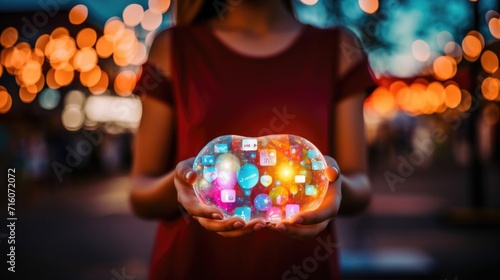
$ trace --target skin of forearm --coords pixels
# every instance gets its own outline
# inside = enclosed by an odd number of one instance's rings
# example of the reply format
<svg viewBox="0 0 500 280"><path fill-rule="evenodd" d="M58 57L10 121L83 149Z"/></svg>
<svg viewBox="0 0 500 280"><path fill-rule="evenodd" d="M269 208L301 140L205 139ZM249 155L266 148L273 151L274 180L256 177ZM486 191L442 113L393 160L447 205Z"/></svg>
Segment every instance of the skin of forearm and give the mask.
<svg viewBox="0 0 500 280"><path fill-rule="evenodd" d="M353 173L351 174L345 174L341 175L340 180L342 180L341 190L342 192L342 198L340 208L338 214L347 216L357 214L363 211L368 207L371 197L371 188L370 181L367 175L363 173Z"/></svg>
<svg viewBox="0 0 500 280"><path fill-rule="evenodd" d="M138 216L145 219L165 219L167 220L176 218L181 215L177 194L174 184L174 170L162 176L158 177L136 176L132 178L132 190L130 194L130 202L133 212Z"/></svg>

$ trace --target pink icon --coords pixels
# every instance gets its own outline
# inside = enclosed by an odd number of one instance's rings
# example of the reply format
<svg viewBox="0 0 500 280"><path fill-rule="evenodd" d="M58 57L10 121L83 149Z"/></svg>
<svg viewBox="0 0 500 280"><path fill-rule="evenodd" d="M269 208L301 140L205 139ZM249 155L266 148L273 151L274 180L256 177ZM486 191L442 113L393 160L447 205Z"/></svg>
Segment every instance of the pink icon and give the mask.
<svg viewBox="0 0 500 280"><path fill-rule="evenodd" d="M294 215L300 211L300 206L297 204L287 204L286 207L286 219L290 219L293 218Z"/></svg>
<svg viewBox="0 0 500 280"><path fill-rule="evenodd" d="M222 190L221 193L221 201L225 203L231 203L235 202L235 199L236 195L235 190L228 189L230 190Z"/></svg>
<svg viewBox="0 0 500 280"><path fill-rule="evenodd" d="M279 222L282 218L282 213L281 208L277 207L272 207L266 211L266 219L271 222Z"/></svg>

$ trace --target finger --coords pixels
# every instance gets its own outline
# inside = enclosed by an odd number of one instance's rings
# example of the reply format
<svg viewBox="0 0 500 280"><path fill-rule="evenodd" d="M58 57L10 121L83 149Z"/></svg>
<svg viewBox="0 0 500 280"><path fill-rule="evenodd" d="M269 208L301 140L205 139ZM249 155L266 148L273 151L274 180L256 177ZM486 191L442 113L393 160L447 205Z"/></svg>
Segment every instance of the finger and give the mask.
<svg viewBox="0 0 500 280"><path fill-rule="evenodd" d="M324 156L326 163L327 161L327 166L325 170L325 174L327 178L330 182L335 182L340 176L340 170L337 162L336 161L336 160L329 156Z"/></svg>
<svg viewBox="0 0 500 280"><path fill-rule="evenodd" d="M196 220L204 227L208 230L211 231L220 232L224 232L242 229L244 228L246 224L244 220L243 219L234 217L235 218L230 218L223 220L219 220L209 219L201 217L195 217Z"/></svg>
<svg viewBox="0 0 500 280"><path fill-rule="evenodd" d="M264 220L253 220L247 223L245 227L241 229L237 230L222 232L218 232L218 234L224 237L237 237L253 233L261 230L266 228L266 225Z"/></svg>
<svg viewBox="0 0 500 280"><path fill-rule="evenodd" d="M308 239L314 237L318 234L325 229L329 222L328 220L314 225L301 225L293 224L287 221L280 222L270 229L272 229L297 239L302 240Z"/></svg>
<svg viewBox="0 0 500 280"><path fill-rule="evenodd" d="M175 169L175 177L180 181L186 184L191 185L195 183L197 177L197 173L193 170L194 157L189 159L185 160L178 163Z"/></svg>
<svg viewBox="0 0 500 280"><path fill-rule="evenodd" d="M218 208L211 206L206 205L200 202L197 197L192 187L185 186L184 184L178 182L176 183L177 197L179 202L184 208L188 213L194 216L207 218L211 219L222 220L223 216L221 212Z"/></svg>
<svg viewBox="0 0 500 280"><path fill-rule="evenodd" d="M324 221L333 218L337 214L340 204L341 196L337 189L333 187L329 187L326 194L324 199L320 206L315 210L310 211L300 212L293 217L290 222L294 224L307 225L311 225L320 223Z"/></svg>

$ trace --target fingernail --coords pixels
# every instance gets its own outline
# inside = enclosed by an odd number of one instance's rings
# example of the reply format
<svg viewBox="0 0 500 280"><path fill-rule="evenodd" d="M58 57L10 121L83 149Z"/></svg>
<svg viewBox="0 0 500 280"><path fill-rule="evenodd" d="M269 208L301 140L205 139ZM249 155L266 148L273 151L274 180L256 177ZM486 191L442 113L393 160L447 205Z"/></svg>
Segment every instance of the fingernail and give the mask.
<svg viewBox="0 0 500 280"><path fill-rule="evenodd" d="M281 232L285 232L287 229L285 225L281 224L282 225L276 226L276 230L277 230Z"/></svg>
<svg viewBox="0 0 500 280"><path fill-rule="evenodd" d="M234 228L238 229L244 227L244 224L242 222L238 221L234 223L233 226Z"/></svg>
<svg viewBox="0 0 500 280"><path fill-rule="evenodd" d="M265 225L258 223L260 224L256 224L253 229L255 230L253 231L259 231L263 229L264 227L265 229Z"/></svg>
<svg viewBox="0 0 500 280"><path fill-rule="evenodd" d="M222 220L223 219L221 215L216 213L212 213L211 217L214 219L218 220Z"/></svg>
<svg viewBox="0 0 500 280"><path fill-rule="evenodd" d="M185 179L189 180L191 176L192 178L193 174L194 173L196 173L192 170L188 171L185 175Z"/></svg>

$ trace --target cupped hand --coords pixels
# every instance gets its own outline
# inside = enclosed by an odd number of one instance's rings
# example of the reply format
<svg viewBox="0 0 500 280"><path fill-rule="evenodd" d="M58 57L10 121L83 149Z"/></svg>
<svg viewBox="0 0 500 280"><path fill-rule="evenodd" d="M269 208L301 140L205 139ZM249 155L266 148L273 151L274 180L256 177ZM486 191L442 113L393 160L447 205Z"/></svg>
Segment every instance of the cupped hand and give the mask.
<svg viewBox="0 0 500 280"><path fill-rule="evenodd" d="M304 240L314 237L327 227L328 223L336 216L340 207L341 197L341 184L339 168L337 162L332 158L328 156L324 156L328 165L325 171L325 174L330 182L326 195L321 205L316 210L310 211L299 212L290 220L285 220L281 221L276 224L269 224L268 228L300 240Z"/></svg>
<svg viewBox="0 0 500 280"><path fill-rule="evenodd" d="M192 168L194 162L194 157L180 162L176 165L174 182L177 193L177 198L179 202L189 214L208 230L216 232L221 235L227 237L236 237L251 233L262 229L266 227L266 222L262 219L256 219L246 223L243 219L236 217L228 218L224 219L221 211L215 207L206 205L199 201L194 191L193 186L197 179L197 174Z"/></svg>

